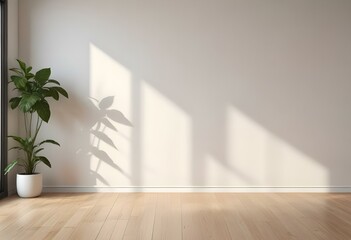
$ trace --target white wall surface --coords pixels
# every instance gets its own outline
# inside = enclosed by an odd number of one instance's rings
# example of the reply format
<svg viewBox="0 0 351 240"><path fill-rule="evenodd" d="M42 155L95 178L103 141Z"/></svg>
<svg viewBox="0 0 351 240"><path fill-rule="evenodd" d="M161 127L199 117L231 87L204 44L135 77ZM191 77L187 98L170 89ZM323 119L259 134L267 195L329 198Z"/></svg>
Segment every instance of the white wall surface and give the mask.
<svg viewBox="0 0 351 240"><path fill-rule="evenodd" d="M54 168L42 168L46 187L177 187L215 186L226 187L330 187L351 186L351 93L351 2L344 0L283 0L227 0L132 1L110 0L97 1L75 0L19 0L19 53L21 58L31 63L35 68L52 67L53 78L60 80L70 95L70 99L52 104L52 118L49 125L44 126L41 138L53 138L61 143L61 148L49 147L45 151Z"/></svg>
<svg viewBox="0 0 351 240"><path fill-rule="evenodd" d="M9 0L8 3L8 65L10 68L16 66L16 60L18 57L18 0ZM8 114L8 133L11 135L16 135L19 133L19 129L18 112L9 109ZM8 188L9 194L15 193L15 172L11 172L8 177ZM17 158L17 154L14 150L8 153L8 161L11 162ZM16 93L12 89L11 85L9 88L9 99ZM10 140L8 143L9 148L13 146L14 142Z"/></svg>

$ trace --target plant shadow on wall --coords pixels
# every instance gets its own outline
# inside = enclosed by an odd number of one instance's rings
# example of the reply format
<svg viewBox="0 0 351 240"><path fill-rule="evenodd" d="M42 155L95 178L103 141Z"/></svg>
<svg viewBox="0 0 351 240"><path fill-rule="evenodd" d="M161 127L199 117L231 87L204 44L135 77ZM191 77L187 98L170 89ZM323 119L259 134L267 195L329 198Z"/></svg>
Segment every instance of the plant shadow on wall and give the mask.
<svg viewBox="0 0 351 240"><path fill-rule="evenodd" d="M117 159L112 159L108 153L103 149L108 148L112 151L119 151L113 139L106 133L108 129L116 133L119 132L115 124L120 124L132 127L131 123L124 115L121 111L111 108L114 101L114 96L109 96L99 100L90 97L87 103L89 106L85 106L89 112L89 122L81 129L83 136L89 136L88 144L83 145L78 148L76 152L80 159L86 159L90 164L89 172L92 177L97 180L108 186L109 184L107 180L99 173L104 163L121 173L126 178L130 179L130 176L116 163Z"/></svg>
<svg viewBox="0 0 351 240"><path fill-rule="evenodd" d="M315 45L313 39L329 38L326 31L315 32L310 29L324 29L303 23L299 28L288 7L282 20L280 13L264 18L270 8L252 8L251 3L247 6L228 1L218 4L215 0L202 5L200 10L194 1L189 6L182 1L171 1L166 4L136 4L132 1L108 1L103 5L96 1L68 8L57 1L50 1L46 7L56 11L45 13L50 27L38 43L36 33L43 31L32 20L40 21L43 16L35 14L34 10L41 6L39 1L23 2L22 8L25 12L20 24L23 29L34 29L21 37L23 55L43 62L39 46L48 46L53 54L47 60L56 62L62 69L63 76L72 79L72 94L76 93L76 98L71 105L61 111L60 118L76 116L76 122L68 121L58 129L62 131L72 130L63 135L71 143L65 158L77 157L76 165L62 164L61 170L70 171L73 179L90 186L81 176L91 167L85 160L96 158L92 152L90 134L99 120L90 110L100 112L95 103L85 104L86 96L98 97L126 94L124 108L134 125L130 140L131 157L127 157L131 167L132 184L141 186L158 184L160 179L170 179L160 165L171 174L177 175L174 182L164 184L178 184L194 186L208 185L295 186L339 186L350 182L351 152L349 151L350 135L346 133L351 119L347 104L350 100L350 81L341 76L349 76L348 69L340 66L339 57L324 59L324 55L335 50L348 60L344 44ZM60 41L51 41L50 36L55 36L58 30L61 36L71 36ZM62 10L68 15L61 21L57 21L57 14ZM346 34L347 26L340 22L339 34ZM179 184L181 169L187 179ZM65 180L64 184L75 185L75 180ZM276 18L278 25L271 25L272 17ZM286 32L280 29L285 25L292 31ZM107 147L104 141L100 140L99 147ZM79 145L82 156L75 156ZM111 148L107 153L116 161ZM301 33L313 34L300 39ZM82 29L78 34L72 34L76 28ZM85 21L76 21L78 12L80 17ZM86 124L91 118L95 119L93 123ZM111 132L107 128L106 132L111 139ZM261 26L270 26L263 32ZM240 6L244 12L235 11ZM74 129L79 123L79 132ZM100 169L104 166L101 158Z"/></svg>

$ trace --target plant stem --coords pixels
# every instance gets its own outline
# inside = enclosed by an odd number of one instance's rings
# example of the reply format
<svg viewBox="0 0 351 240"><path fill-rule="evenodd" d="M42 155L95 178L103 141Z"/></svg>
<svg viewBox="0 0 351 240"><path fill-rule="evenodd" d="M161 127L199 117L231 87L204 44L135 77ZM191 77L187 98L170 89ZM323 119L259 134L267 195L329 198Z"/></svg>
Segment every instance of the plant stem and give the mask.
<svg viewBox="0 0 351 240"><path fill-rule="evenodd" d="M29 137L31 137L32 133L32 119L33 113L30 113L30 117L29 128Z"/></svg>
<svg viewBox="0 0 351 240"><path fill-rule="evenodd" d="M34 137L33 142L34 143L41 127L43 121L39 118L39 117L38 115L37 124L37 125Z"/></svg>
<svg viewBox="0 0 351 240"><path fill-rule="evenodd" d="M27 157L29 161L28 162L28 168L27 173L32 174L33 173L32 160L32 154L31 153L27 153Z"/></svg>
<svg viewBox="0 0 351 240"><path fill-rule="evenodd" d="M22 113L25 115L23 115L24 117L24 121L25 131L26 137L28 137L27 124L26 113Z"/></svg>
<svg viewBox="0 0 351 240"><path fill-rule="evenodd" d="M31 140L32 144L32 148L30 152L29 150L27 153L28 164L27 167L26 172L30 174L34 173L36 168L35 155L33 151L33 149L36 147L33 147L35 143L36 139L42 124L42 120L38 116L36 124L34 137ZM32 124L32 119L33 115L31 112L30 121L30 127ZM31 129L29 133L30 135L31 138Z"/></svg>
<svg viewBox="0 0 351 240"><path fill-rule="evenodd" d="M39 124L39 114L37 117L36 128L35 128L37 131Z"/></svg>

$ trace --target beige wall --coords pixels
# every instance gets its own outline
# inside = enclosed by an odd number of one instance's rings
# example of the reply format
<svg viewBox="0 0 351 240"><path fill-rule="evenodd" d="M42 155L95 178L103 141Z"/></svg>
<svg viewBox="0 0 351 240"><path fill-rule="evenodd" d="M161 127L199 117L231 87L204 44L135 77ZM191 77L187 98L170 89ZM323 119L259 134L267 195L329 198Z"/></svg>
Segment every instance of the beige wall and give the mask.
<svg viewBox="0 0 351 240"><path fill-rule="evenodd" d="M16 59L18 58L18 0L9 0L8 3L8 63L9 67L14 67L16 63ZM17 111L9 110L8 115L8 133L11 135L17 135L19 127L18 120L18 115ZM9 194L15 193L15 172L10 172L8 179L8 186ZM17 158L17 153L14 151L8 152L8 162L12 161ZM9 98L16 94L12 90L12 85L9 89ZM9 141L9 148L14 145L13 141Z"/></svg>
<svg viewBox="0 0 351 240"><path fill-rule="evenodd" d="M46 153L52 162L53 169L42 168L45 178L45 185L51 187L88 187L101 189L117 187L194 187L198 186L243 187L243 190L258 187L315 187L350 186L351 180L351 124L351 67L351 1L301 0L294 1L252 0L221 1L215 0L145 1L19 0L19 55L37 68L52 67L54 78L60 80L70 94L70 99L52 105L52 117L50 125L44 126L41 138L55 138L62 144L62 148L48 147ZM118 132L103 125L105 113Z"/></svg>

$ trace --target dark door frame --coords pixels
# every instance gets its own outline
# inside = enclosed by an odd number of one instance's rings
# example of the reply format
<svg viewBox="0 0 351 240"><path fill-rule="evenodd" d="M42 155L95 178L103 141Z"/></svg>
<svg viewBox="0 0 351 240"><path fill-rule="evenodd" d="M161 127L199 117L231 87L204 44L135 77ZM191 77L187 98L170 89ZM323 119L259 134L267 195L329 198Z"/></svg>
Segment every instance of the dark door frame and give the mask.
<svg viewBox="0 0 351 240"><path fill-rule="evenodd" d="M0 0L1 8L1 38L0 36L1 44L0 42L1 50L1 84L0 88L1 90L1 108L0 112L1 118L1 128L0 126L1 135L0 139L1 143L0 149L1 161L0 192L0 198L5 198L8 194L8 189L7 176L4 175L4 170L7 164L7 151L8 153L7 147L8 115L8 86L7 88L8 82L8 67L7 60L8 62L7 45L8 38L7 31L7 0Z"/></svg>

